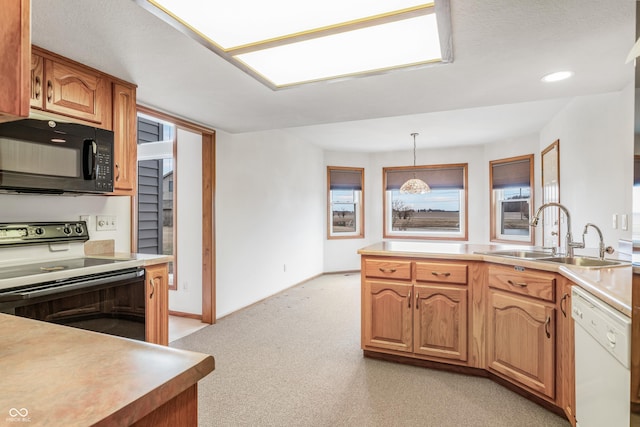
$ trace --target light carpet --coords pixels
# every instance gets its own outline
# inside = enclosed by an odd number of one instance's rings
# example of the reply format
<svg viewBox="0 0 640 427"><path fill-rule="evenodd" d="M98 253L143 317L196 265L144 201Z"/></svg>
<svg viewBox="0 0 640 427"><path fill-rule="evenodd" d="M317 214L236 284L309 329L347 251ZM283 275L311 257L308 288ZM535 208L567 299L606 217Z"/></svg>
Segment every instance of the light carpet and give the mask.
<svg viewBox="0 0 640 427"><path fill-rule="evenodd" d="M360 275L355 273L325 275L292 288L252 306L232 314L186 337L171 343L172 347L213 354L216 365L216 369L199 383L199 426L445 426L538 427L569 426L568 421L487 379L364 358L360 346Z"/></svg>

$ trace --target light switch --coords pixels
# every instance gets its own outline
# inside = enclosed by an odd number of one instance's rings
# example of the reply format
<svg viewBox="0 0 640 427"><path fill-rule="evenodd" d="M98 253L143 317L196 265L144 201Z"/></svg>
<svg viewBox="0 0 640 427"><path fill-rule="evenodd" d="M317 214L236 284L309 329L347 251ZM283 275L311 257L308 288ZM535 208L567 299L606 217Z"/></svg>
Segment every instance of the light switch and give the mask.
<svg viewBox="0 0 640 427"><path fill-rule="evenodd" d="M617 214L613 214L612 219L612 227L613 229L617 229L618 227L618 216Z"/></svg>
<svg viewBox="0 0 640 427"><path fill-rule="evenodd" d="M622 214L621 217L621 229L625 231L628 230L628 215L626 214Z"/></svg>
<svg viewBox="0 0 640 427"><path fill-rule="evenodd" d="M111 230L112 231L117 229L117 220L116 216L98 215L96 218L96 231L107 231Z"/></svg>

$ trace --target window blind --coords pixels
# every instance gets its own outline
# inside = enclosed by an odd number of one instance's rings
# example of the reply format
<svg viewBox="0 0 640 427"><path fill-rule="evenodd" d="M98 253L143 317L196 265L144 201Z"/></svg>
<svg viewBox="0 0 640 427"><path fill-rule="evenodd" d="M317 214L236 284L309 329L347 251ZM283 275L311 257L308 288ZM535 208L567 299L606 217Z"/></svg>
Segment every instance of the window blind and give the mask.
<svg viewBox="0 0 640 427"><path fill-rule="evenodd" d="M492 163L492 189L502 189L512 187L531 187L530 176L530 159L525 159L508 162Z"/></svg>
<svg viewBox="0 0 640 427"><path fill-rule="evenodd" d="M362 190L362 171L351 169L330 169L329 176L330 184L329 182L330 190Z"/></svg>
<svg viewBox="0 0 640 427"><path fill-rule="evenodd" d="M427 183L431 189L464 189L464 166L459 166L447 168L427 168L423 167L396 169L386 169L386 190L398 190L406 181L415 177L420 179Z"/></svg>

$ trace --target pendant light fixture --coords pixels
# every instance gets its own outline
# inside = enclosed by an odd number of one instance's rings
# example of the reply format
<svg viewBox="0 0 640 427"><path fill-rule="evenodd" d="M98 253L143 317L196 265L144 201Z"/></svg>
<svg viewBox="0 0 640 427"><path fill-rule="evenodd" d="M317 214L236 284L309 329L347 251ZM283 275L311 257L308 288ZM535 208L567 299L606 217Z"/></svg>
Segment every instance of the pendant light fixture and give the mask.
<svg viewBox="0 0 640 427"><path fill-rule="evenodd" d="M413 178L406 181L400 188L400 194L422 194L429 193L431 190L427 183L420 179L416 177L415 169L414 170ZM413 163L414 169L416 165L416 136L420 134L416 133L411 133L411 136L413 136L413 155L414 161Z"/></svg>

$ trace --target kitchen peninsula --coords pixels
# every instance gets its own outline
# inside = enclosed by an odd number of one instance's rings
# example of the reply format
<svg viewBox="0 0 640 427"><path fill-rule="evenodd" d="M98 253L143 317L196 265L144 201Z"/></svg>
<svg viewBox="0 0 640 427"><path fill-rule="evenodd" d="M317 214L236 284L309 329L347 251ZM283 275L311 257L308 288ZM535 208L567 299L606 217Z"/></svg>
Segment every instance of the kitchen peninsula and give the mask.
<svg viewBox="0 0 640 427"><path fill-rule="evenodd" d="M3 392L0 396L0 409L5 425L56 426L86 425L107 426L119 425L154 426L197 426L197 382L214 370L214 360L212 356L53 324L0 313L0 327L3 331L3 344L0 348Z"/></svg>
<svg viewBox="0 0 640 427"><path fill-rule="evenodd" d="M540 259L499 255L494 252L535 253L541 249L498 245L483 245L402 241L386 241L360 249L361 261L361 345L365 356L398 362L489 377L553 411L565 415L575 426L574 329L571 313L571 286L578 286L595 295L626 316L631 317L631 294L632 268L630 262L603 261L612 265L599 268L586 268ZM541 254L552 259L551 254Z"/></svg>

